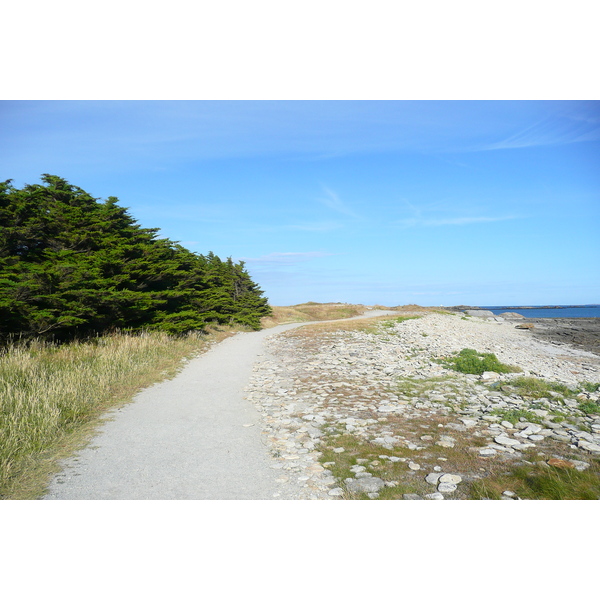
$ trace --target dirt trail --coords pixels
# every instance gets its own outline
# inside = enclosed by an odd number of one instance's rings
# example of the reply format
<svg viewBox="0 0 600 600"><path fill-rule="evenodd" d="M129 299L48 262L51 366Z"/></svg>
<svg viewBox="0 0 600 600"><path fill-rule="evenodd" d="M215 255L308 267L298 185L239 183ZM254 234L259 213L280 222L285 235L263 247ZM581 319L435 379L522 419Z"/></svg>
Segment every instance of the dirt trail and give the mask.
<svg viewBox="0 0 600 600"><path fill-rule="evenodd" d="M278 498L294 499L294 487L278 485L276 471L271 468L273 462L261 437L260 415L244 397L244 388L249 381L253 365L268 337L284 331L313 323L294 323L256 332L239 334L220 343L206 353L192 360L176 378L155 385L139 393L131 403L108 414L110 418L87 447L63 463L63 471L55 476L44 499L52 500L103 499L239 499L254 500ZM396 313L372 310L357 319Z"/></svg>

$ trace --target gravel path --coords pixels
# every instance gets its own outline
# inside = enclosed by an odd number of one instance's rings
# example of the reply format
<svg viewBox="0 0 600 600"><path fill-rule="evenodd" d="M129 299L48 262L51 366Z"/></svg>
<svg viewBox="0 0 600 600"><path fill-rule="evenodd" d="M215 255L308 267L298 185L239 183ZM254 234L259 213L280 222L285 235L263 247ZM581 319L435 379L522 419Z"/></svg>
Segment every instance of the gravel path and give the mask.
<svg viewBox="0 0 600 600"><path fill-rule="evenodd" d="M296 499L300 497L301 487L279 477L277 466L261 436L260 414L244 396L244 387L248 384L254 363L271 336L309 323L295 323L253 333L242 333L226 340L190 362L176 378L153 386L139 393L132 403L109 413L110 418L87 448L63 463L63 471L54 477L45 499L219 499ZM359 318L395 313L373 310Z"/></svg>

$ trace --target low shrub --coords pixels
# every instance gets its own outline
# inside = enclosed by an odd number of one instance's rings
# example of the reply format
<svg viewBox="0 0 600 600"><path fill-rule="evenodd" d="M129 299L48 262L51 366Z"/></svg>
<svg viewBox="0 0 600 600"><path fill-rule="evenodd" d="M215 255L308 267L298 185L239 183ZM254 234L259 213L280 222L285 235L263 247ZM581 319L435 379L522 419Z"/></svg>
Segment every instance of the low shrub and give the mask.
<svg viewBox="0 0 600 600"><path fill-rule="evenodd" d="M495 354L489 353L480 353L473 349L465 348L456 355L443 361L447 367L462 373L479 375L488 371L502 373L518 372L521 369L499 362Z"/></svg>

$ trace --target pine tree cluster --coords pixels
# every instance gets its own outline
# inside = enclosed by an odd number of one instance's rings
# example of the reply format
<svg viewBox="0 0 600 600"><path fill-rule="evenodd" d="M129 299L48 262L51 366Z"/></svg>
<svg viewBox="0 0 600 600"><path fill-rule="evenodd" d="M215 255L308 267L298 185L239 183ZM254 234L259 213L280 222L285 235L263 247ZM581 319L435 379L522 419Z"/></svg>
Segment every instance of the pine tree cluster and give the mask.
<svg viewBox="0 0 600 600"><path fill-rule="evenodd" d="M62 178L46 174L42 176L43 184L29 185L17 190L9 180L0 184L0 340L6 340L16 336L24 338L47 338L61 341L104 333L116 329L133 331L156 329L175 334L204 329L208 323L238 323L260 330L260 318L270 313L268 302L259 286L252 281L242 262L234 263L230 258L223 261L211 252L206 256L192 252L171 240L158 237L158 229L141 228L114 197L99 201Z"/></svg>

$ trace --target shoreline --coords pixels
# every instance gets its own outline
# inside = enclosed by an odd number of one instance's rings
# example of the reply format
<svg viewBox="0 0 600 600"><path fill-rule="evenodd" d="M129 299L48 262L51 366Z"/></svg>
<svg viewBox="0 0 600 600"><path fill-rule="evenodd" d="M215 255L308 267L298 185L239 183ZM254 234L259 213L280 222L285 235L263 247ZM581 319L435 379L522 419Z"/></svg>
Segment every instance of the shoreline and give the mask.
<svg viewBox="0 0 600 600"><path fill-rule="evenodd" d="M600 318L533 318L527 320L528 323L532 323L535 327L530 331L535 338L557 345L567 344L575 348L584 350L600 356Z"/></svg>
<svg viewBox="0 0 600 600"><path fill-rule="evenodd" d="M531 336L537 339L557 346L568 345L575 349L587 351L600 356L600 317L528 317L508 309L506 313L487 317L480 315L485 320L506 321L515 325L524 324L531 324L535 326L530 330ZM464 306L457 306L444 309L452 313L465 315L467 310L488 311L488 309L473 308Z"/></svg>

